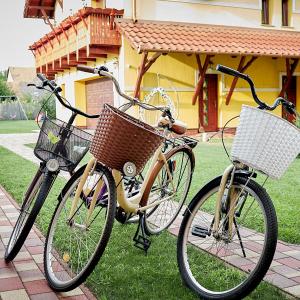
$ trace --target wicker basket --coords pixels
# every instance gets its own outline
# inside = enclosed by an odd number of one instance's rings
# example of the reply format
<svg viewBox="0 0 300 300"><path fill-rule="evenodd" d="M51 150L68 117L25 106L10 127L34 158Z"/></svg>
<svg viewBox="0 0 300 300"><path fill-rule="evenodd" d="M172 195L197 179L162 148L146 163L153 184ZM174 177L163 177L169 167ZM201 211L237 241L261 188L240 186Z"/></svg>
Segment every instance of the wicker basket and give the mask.
<svg viewBox="0 0 300 300"><path fill-rule="evenodd" d="M137 173L141 171L143 167L156 150L163 140L163 136L151 126L142 122L107 104L105 104L99 118L97 127L90 148L90 152L101 162L112 169L123 171L123 167L126 162L131 162L135 164Z"/></svg>
<svg viewBox="0 0 300 300"><path fill-rule="evenodd" d="M279 179L284 173L300 151L300 130L289 122L277 116L263 110L248 106L243 105L240 117L240 124L237 129L232 148L231 155L233 160L241 162L269 176L274 179Z"/></svg>

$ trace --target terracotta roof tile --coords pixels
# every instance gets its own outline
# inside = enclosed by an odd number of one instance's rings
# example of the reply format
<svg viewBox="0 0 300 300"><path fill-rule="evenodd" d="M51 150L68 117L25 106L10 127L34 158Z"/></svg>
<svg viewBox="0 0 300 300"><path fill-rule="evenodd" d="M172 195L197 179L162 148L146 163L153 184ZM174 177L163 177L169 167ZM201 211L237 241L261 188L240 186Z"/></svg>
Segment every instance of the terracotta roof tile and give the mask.
<svg viewBox="0 0 300 300"><path fill-rule="evenodd" d="M300 32L270 29L259 29L225 26L167 22L149 21L139 21L134 24L131 20L121 19L116 19L117 29L126 37L134 48L140 52L145 51L197 53L207 53L240 54L260 56L289 57L300 57Z"/></svg>

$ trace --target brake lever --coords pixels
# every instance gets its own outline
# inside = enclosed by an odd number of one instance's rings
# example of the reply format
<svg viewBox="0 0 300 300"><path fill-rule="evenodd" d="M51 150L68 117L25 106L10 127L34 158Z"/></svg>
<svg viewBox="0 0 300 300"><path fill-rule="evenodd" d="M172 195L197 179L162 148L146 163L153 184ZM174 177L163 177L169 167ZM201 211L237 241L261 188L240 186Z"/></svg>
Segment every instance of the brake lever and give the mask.
<svg viewBox="0 0 300 300"><path fill-rule="evenodd" d="M283 106L287 111L289 113L293 115L296 115L295 109L295 105L293 103L289 102L283 102Z"/></svg>

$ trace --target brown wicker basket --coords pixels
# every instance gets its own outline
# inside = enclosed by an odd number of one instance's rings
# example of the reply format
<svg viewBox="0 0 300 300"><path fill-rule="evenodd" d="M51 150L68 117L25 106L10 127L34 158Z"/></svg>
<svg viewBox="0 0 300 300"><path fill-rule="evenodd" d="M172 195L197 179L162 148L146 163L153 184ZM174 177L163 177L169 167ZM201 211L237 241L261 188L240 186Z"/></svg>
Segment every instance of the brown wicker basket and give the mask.
<svg viewBox="0 0 300 300"><path fill-rule="evenodd" d="M110 168L122 171L123 167L126 162L131 162L135 164L137 173L139 173L156 150L163 140L163 136L151 126L142 122L115 108L107 104L106 103L99 117L97 126L90 148L90 152L101 162Z"/></svg>

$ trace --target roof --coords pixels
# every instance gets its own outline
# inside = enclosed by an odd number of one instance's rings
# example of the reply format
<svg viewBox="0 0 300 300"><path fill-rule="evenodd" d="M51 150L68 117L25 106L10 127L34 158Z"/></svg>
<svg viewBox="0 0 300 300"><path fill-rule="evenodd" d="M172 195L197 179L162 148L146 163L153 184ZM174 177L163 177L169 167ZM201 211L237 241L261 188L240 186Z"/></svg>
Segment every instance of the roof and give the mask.
<svg viewBox="0 0 300 300"><path fill-rule="evenodd" d="M133 24L132 20L119 19L115 20L117 28L129 41L132 46L139 52L171 52L194 53L243 55L283 57L300 57L300 32L284 30L266 29L212 25L151 21L139 21Z"/></svg>
<svg viewBox="0 0 300 300"><path fill-rule="evenodd" d="M56 0L25 0L24 13L24 18L43 18L43 15L41 9L45 9L44 10L46 14L49 18L54 18L54 12L55 8Z"/></svg>
<svg viewBox="0 0 300 300"><path fill-rule="evenodd" d="M35 68L25 67L9 67L8 70L7 74L7 78L8 78L10 74L11 78L11 80L14 82L31 82L35 79L36 75L36 71Z"/></svg>
<svg viewBox="0 0 300 300"><path fill-rule="evenodd" d="M35 68L23 67L10 67L8 68L7 77L7 83L17 96L20 96L25 93L25 94L30 92L30 90L27 86L28 82L29 83L35 82L36 78L36 72Z"/></svg>

